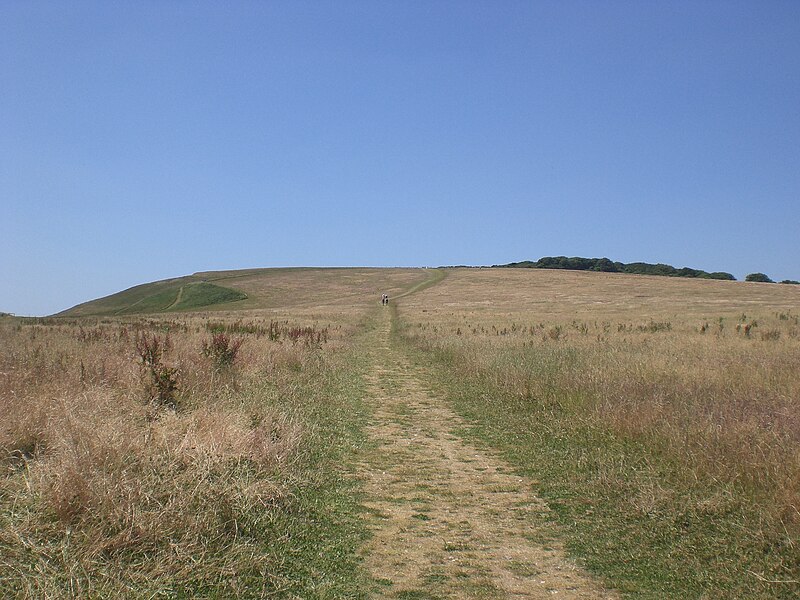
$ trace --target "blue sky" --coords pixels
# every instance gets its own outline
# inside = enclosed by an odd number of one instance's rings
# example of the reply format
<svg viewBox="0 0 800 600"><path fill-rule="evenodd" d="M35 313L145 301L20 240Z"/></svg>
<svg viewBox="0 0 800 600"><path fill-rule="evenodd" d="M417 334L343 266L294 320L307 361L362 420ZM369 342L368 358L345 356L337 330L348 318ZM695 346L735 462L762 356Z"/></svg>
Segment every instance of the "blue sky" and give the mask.
<svg viewBox="0 0 800 600"><path fill-rule="evenodd" d="M203 270L279 266L398 266L502 263L561 254L666 263L744 275L759 270L777 279L800 277L800 2L749 2L421 2L16 2L0 0L0 311L44 315L141 283Z"/></svg>

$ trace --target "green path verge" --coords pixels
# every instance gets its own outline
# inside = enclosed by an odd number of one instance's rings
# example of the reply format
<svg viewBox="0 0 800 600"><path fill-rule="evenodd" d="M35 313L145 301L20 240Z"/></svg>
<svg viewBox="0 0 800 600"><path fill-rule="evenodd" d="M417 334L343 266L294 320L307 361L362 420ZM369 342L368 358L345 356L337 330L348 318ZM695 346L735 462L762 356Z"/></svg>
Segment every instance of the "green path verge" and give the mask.
<svg viewBox="0 0 800 600"><path fill-rule="evenodd" d="M357 599L367 597L368 583L361 570L357 551L367 534L360 517L360 486L352 475L354 458L365 444L363 428L367 414L363 404L365 357L357 348L337 368L309 376L315 381L303 382L304 376L299 373L296 383L303 388L321 390L300 402L277 394L272 390L265 390L271 401L295 414L314 430L314 443L307 448L303 469L305 477L297 482L293 492L295 506L289 511L279 511L275 525L282 531L273 550L279 566L273 576L281 582L273 590L270 597L284 598ZM320 389L319 375L325 378Z"/></svg>

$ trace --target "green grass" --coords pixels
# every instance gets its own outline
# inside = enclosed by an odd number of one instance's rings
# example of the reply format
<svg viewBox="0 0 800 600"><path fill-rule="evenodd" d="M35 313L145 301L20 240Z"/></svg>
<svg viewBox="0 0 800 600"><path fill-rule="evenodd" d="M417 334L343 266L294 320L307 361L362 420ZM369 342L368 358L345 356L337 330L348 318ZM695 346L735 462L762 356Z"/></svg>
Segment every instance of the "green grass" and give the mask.
<svg viewBox="0 0 800 600"><path fill-rule="evenodd" d="M139 285L111 295L81 304L58 314L62 316L109 315L120 314L124 312L147 312L146 307L151 305L156 311L162 310L171 304L175 299L181 286L193 281L194 277L180 277L182 278L171 279ZM144 306L146 310L137 310L135 308Z"/></svg>
<svg viewBox="0 0 800 600"><path fill-rule="evenodd" d="M684 472L659 453L658 444L618 436L582 416L583 398L562 396L558 402L543 403L508 393L499 387L497 375L460 372L458 354L414 346L395 327L395 337L418 365L427 367L440 394L473 425L465 434L497 449L518 472L537 482L537 492L550 506L554 537L565 539L568 551L611 586L634 598L796 598L800 592L800 553L789 536L772 536L760 530L755 508L740 499L745 497L712 481L686 480ZM776 572L784 583L768 583L759 578ZM547 379L547 357L542 357L540 377Z"/></svg>
<svg viewBox="0 0 800 600"><path fill-rule="evenodd" d="M247 295L239 291L206 282L191 282L184 285L174 284L159 292L141 299L126 308L118 310L116 314L124 315L131 314L149 314L171 311L188 311L236 301L246 299Z"/></svg>
<svg viewBox="0 0 800 600"><path fill-rule="evenodd" d="M190 311L246 299L247 295L243 292L200 280L191 276L137 286L128 290L75 307L60 314L63 316L152 314L176 311Z"/></svg>
<svg viewBox="0 0 800 600"><path fill-rule="evenodd" d="M183 288L183 292L179 300L170 310L191 310L220 304L233 302L246 299L247 295L242 292L232 289L205 282L188 284Z"/></svg>
<svg viewBox="0 0 800 600"><path fill-rule="evenodd" d="M173 286L157 293L143 298L123 309L116 311L115 314L124 315L129 314L156 313L165 311L174 303L180 290L180 287Z"/></svg>
<svg viewBox="0 0 800 600"><path fill-rule="evenodd" d="M368 535L362 515L360 486L353 474L353 461L367 441L363 426L367 421L367 407L363 404L365 359L357 348L336 360L294 372L288 388L267 382L256 396L297 418L313 431L312 442L305 447L300 459L302 475L293 484L291 506L270 516L269 554L274 558L270 597L291 598L359 599L369 597L370 579L361 569L357 551ZM262 584L257 573L252 573L253 578L242 587L250 594Z"/></svg>

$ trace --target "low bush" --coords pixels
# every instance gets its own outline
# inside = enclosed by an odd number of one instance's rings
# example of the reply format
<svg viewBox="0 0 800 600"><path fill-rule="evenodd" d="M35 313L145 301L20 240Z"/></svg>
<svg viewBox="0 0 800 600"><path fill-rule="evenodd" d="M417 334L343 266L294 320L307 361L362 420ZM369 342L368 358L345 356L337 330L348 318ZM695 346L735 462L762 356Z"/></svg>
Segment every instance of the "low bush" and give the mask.
<svg viewBox="0 0 800 600"><path fill-rule="evenodd" d="M139 333L136 339L136 349L141 361L141 365L149 379L148 390L149 399L157 405L177 408L177 403L175 395L178 389L177 377L178 373L177 368L169 367L163 363L163 353L170 348L171 343L168 335L161 339L154 334L150 336L144 333Z"/></svg>
<svg viewBox="0 0 800 600"><path fill-rule="evenodd" d="M232 365L236 357L243 342L242 338L234 339L224 333L218 333L213 335L210 341L204 341L202 346L201 353L206 357L211 359L216 368L224 368Z"/></svg>

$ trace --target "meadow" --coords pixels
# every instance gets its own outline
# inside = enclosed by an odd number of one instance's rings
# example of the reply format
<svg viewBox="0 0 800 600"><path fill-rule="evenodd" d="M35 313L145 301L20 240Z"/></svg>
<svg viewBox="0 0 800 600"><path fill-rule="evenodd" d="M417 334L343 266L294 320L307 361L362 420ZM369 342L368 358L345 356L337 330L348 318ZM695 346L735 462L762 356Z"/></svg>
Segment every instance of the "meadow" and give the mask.
<svg viewBox="0 0 800 600"><path fill-rule="evenodd" d="M457 434L502 456L515 472L525 476L550 509L551 537L563 540L570 554L609 587L635 598L793 598L800 590L800 290L797 286L581 272L511 269L289 269L213 273L142 286L42 319L0 318L0 437L4 475L0 481L0 596L12 598L204 597L363 598L373 591L359 552L370 535L363 518L364 488L355 471L373 447L367 436L370 353L383 344L373 333L392 315L392 344L415 364L414 376L425 382L470 425ZM201 291L220 300L192 310ZM390 308L379 306L382 292L390 293ZM157 313L137 314L140 307L161 307Z"/></svg>
<svg viewBox="0 0 800 600"><path fill-rule="evenodd" d="M419 363L437 365L440 389L475 426L471 433L503 451L508 460L539 483L540 491L556 511L573 550L625 592L653 597L794 597L800 590L800 511L800 291L795 286L593 273L487 269L451 270L443 283L408 298L399 309L398 336L416 353Z"/></svg>
<svg viewBox="0 0 800 600"><path fill-rule="evenodd" d="M226 302L203 313L171 310L172 301L163 302L160 314L129 316L131 304L155 306L164 295L165 284L147 285L66 312L70 316L36 319L0 318L0 442L4 472L0 487L0 597L9 598L296 597L358 597L363 594L354 552L364 533L359 523L354 480L345 473L351 455L362 445L362 363L356 342L366 327L373 300L386 290L393 293L423 278L416 270L351 270L344 271L270 270L249 281L249 273L233 273L247 291L247 304L232 313ZM84 316L94 310L107 316Z"/></svg>

